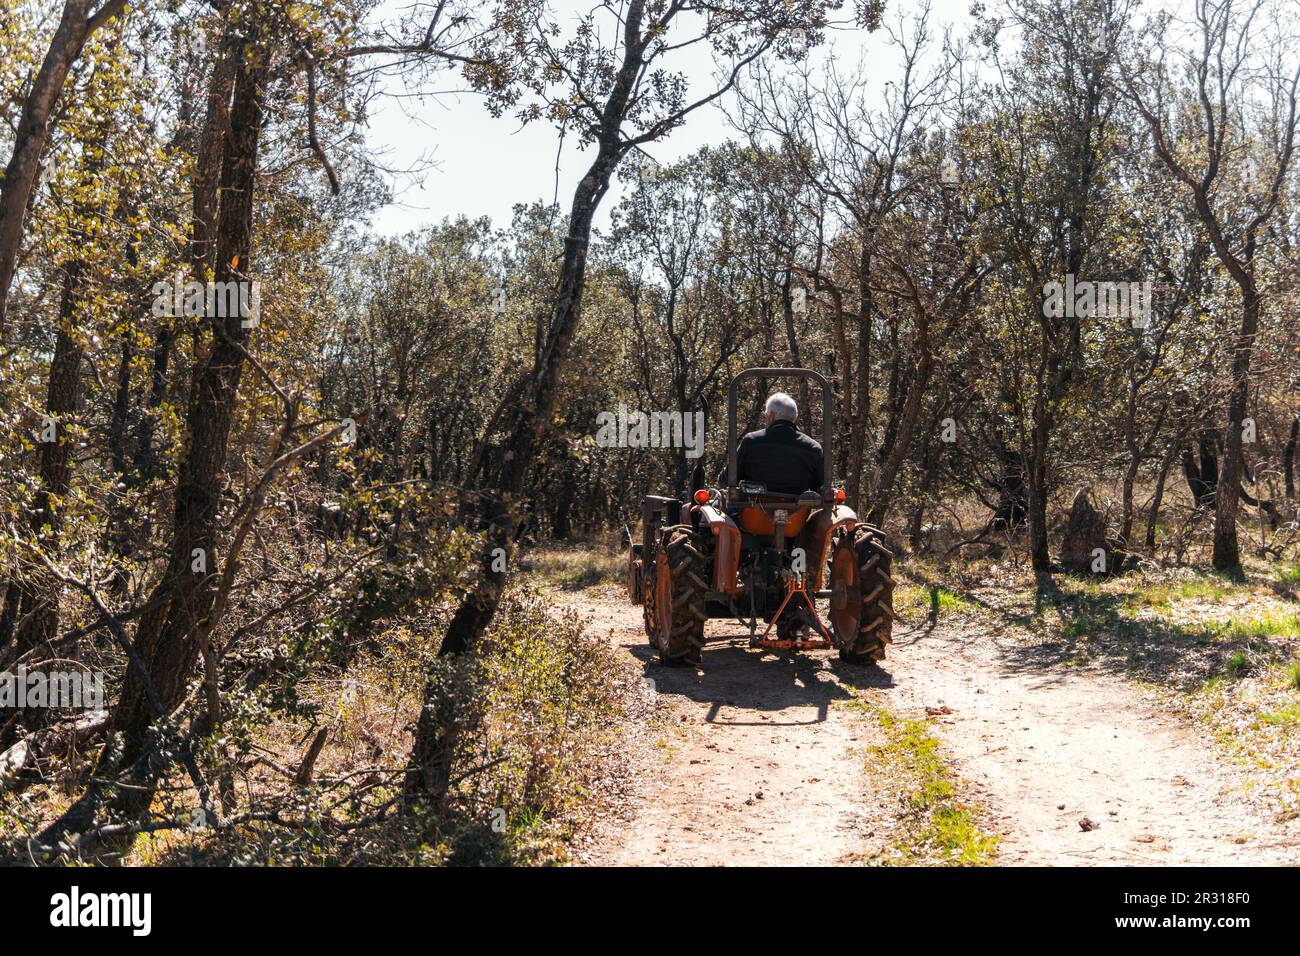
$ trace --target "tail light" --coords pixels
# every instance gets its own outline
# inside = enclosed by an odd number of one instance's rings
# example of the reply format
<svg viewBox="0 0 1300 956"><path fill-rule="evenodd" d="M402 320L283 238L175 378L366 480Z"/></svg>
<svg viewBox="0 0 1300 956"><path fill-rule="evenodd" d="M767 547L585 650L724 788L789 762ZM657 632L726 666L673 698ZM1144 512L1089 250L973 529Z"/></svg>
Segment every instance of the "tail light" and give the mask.
<svg viewBox="0 0 1300 956"><path fill-rule="evenodd" d="M837 503L843 503L846 499L846 492L842 489L837 489L834 496Z"/></svg>
<svg viewBox="0 0 1300 956"><path fill-rule="evenodd" d="M694 492L693 498L696 504L703 505L708 503L711 496L709 490L703 488Z"/></svg>

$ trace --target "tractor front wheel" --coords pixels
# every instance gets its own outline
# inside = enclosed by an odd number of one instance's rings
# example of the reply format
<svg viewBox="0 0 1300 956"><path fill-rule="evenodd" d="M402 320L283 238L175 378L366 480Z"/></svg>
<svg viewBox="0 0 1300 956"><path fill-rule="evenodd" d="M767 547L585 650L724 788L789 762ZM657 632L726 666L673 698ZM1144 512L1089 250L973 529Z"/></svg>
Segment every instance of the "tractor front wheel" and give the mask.
<svg viewBox="0 0 1300 956"><path fill-rule="evenodd" d="M642 604L644 629L650 646L658 649L658 629L656 610L656 578L657 554L652 552L650 556L641 559L639 592Z"/></svg>
<svg viewBox="0 0 1300 956"><path fill-rule="evenodd" d="M885 544L883 533L870 525L859 525L852 534L842 534L831 555L831 620L835 635L840 645L839 653L841 660L856 663L884 660L886 644L891 643L894 615L892 604L894 581L890 574L892 553Z"/></svg>
<svg viewBox="0 0 1300 956"><path fill-rule="evenodd" d="M654 564L654 614L658 648L661 659L668 664L694 664L699 662L704 641L704 626L707 619L708 560L700 539L690 527L680 526L664 530L664 544L658 551Z"/></svg>
<svg viewBox="0 0 1300 956"><path fill-rule="evenodd" d="M642 604L644 599L643 586L643 547L639 544L634 544L630 546L625 583L628 596L630 603L637 605Z"/></svg>

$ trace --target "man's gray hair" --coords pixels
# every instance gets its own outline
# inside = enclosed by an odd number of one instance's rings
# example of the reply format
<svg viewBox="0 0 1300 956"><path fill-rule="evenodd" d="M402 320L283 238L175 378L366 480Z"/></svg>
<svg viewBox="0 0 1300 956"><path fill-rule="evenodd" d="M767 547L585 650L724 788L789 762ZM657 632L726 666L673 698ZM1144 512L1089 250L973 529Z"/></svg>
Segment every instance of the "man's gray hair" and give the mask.
<svg viewBox="0 0 1300 956"><path fill-rule="evenodd" d="M798 414L798 407L796 402L788 393L778 392L771 395L766 401L764 409L765 413L773 415L774 419L796 422Z"/></svg>

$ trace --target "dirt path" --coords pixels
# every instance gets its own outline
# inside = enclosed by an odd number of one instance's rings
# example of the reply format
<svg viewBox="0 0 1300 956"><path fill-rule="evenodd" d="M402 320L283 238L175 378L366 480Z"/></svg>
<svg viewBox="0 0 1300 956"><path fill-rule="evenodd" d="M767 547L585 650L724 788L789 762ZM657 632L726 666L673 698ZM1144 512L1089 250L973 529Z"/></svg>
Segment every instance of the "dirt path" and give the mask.
<svg viewBox="0 0 1300 956"><path fill-rule="evenodd" d="M645 641L638 610L620 600L621 593L586 591L566 601L644 667L659 726L640 740L645 768L633 806L623 818L606 827L586 860L611 865L814 865L847 862L884 842L892 822L864 769L863 752L881 738L849 705L866 674L859 668L832 668L824 655L782 659L750 650L745 639L707 645L704 669L662 667ZM708 636L742 633L739 624L710 621Z"/></svg>
<svg viewBox="0 0 1300 956"><path fill-rule="evenodd" d="M1296 839L1247 798L1243 772L1195 727L1168 712L1131 683L1093 669L1072 668L1039 649L960 627L943 631L903 630L886 666L893 680L888 702L895 708L928 707L937 712L936 729L957 771L989 813L989 826L1002 837L997 861L1004 865L1231 865L1295 863Z"/></svg>
<svg viewBox="0 0 1300 956"><path fill-rule="evenodd" d="M708 644L701 669L661 667L642 635L638 610L623 603L616 589L601 589L564 598L636 660L653 686L661 728L646 742L645 775L621 819L607 825L585 857L589 862L619 865L811 865L850 862L890 844L898 796L865 771L867 748L881 741L878 729L848 703L860 694L905 714L928 711L966 795L986 809L983 826L1001 837L998 863L1016 865L1267 864L1293 862L1296 841L1246 799L1242 774L1191 727L1160 710L1133 685L1100 672L1066 667L1020 644L1000 642L981 628L898 629L889 660L874 670L843 665L829 652L806 653L793 660L748 649L735 623L710 621L708 636L736 635L736 640Z"/></svg>

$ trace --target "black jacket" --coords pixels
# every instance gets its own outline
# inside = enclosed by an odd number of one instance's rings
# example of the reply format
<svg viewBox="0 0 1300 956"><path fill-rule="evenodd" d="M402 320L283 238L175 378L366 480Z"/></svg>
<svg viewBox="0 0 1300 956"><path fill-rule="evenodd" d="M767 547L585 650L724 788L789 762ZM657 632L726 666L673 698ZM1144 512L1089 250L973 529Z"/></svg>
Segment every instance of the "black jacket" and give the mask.
<svg viewBox="0 0 1300 956"><path fill-rule="evenodd" d="M769 491L781 494L800 494L809 490L820 490L824 482L823 467L823 451L821 445L798 430L791 421L775 421L769 428L745 434L737 447L737 463L738 479L759 482L765 485Z"/></svg>

